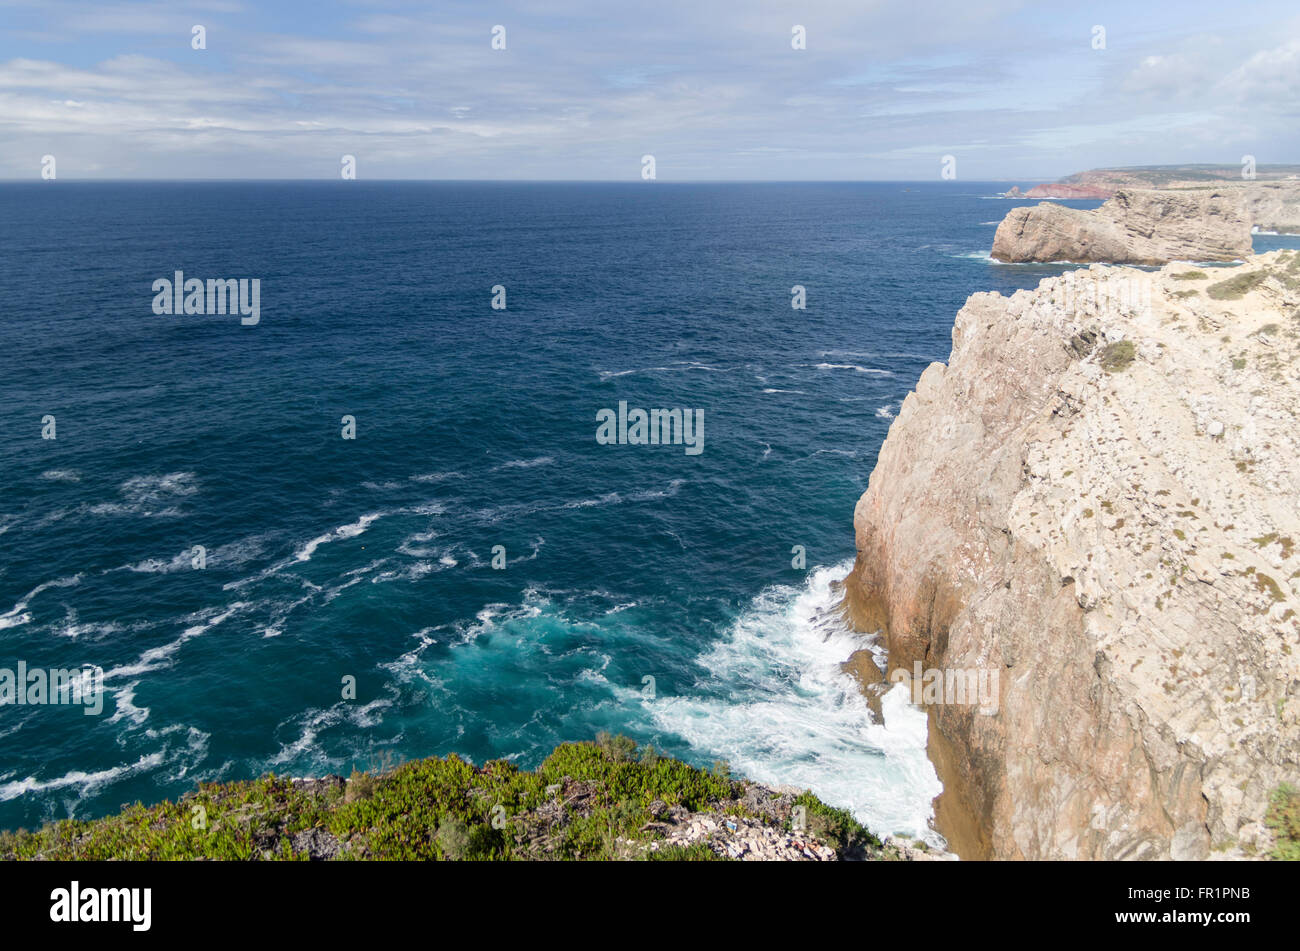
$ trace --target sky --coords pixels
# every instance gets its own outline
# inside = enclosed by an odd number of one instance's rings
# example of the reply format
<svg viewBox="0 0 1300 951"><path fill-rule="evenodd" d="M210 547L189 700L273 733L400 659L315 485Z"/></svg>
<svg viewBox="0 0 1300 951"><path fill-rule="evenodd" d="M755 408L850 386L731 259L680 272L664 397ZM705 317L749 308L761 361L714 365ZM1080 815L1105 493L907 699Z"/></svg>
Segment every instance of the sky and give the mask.
<svg viewBox="0 0 1300 951"><path fill-rule="evenodd" d="M54 155L58 179L339 179L344 155L354 156L357 179L642 180L643 156L653 155L656 181L743 180L939 180L946 155L958 179L1039 182L1095 167L1214 162L1236 166L1249 154L1260 164L1300 163L1300 4L1285 2L1104 2L732 0L390 2L386 0L247 2L0 0L0 179L39 180L45 155ZM794 49L795 27L803 27L806 48ZM196 49L195 26L203 27L203 49Z"/></svg>

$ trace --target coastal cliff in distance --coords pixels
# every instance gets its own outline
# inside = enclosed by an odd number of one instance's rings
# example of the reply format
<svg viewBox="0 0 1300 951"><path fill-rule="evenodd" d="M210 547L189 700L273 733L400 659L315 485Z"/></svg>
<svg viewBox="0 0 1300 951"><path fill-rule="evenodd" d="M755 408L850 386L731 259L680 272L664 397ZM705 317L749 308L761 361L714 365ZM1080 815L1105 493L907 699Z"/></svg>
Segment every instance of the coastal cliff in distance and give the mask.
<svg viewBox="0 0 1300 951"><path fill-rule="evenodd" d="M1077 200L1108 199L1114 195L1115 189L1111 187L1055 183L1035 185L1023 193L1017 185L1005 193L1003 197L1027 199L1066 199Z"/></svg>
<svg viewBox="0 0 1300 951"><path fill-rule="evenodd" d="M1233 261L1252 254L1252 230L1282 233L1300 233L1300 181L1277 180L1149 189L1121 188L1096 210L1075 209L1048 202L1013 209L998 226L991 254L995 260L1011 263L1040 262L1113 263L1160 265L1177 260L1204 261ZM1075 189L1087 186L1039 186L1051 189ZM1084 195L1053 194L1054 198L1089 197ZM1033 190L1018 197L1036 197Z"/></svg>
<svg viewBox="0 0 1300 951"><path fill-rule="evenodd" d="M1194 859L1259 855L1272 841L1266 820L1271 792L1300 775L1300 436L1300 252L1279 251L1230 269L1169 265L1157 273L1099 266L1044 280L1035 291L973 294L956 318L950 363L930 365L901 407L854 513L858 560L845 585L845 611L859 630L885 638L891 675L899 670L996 671L999 694L993 710L953 701L928 703L932 757L946 788L936 807L941 829L961 857L1011 859Z"/></svg>
<svg viewBox="0 0 1300 951"><path fill-rule="evenodd" d="M1255 228L1261 231L1289 234L1300 234L1300 184L1289 182L1262 182L1249 186L1236 186L1242 189L1247 213Z"/></svg>
<svg viewBox="0 0 1300 951"><path fill-rule="evenodd" d="M1252 219L1239 189L1211 188L1182 191L1122 189L1096 210L1075 209L1052 203L1013 209L997 227L991 257L1002 262L1036 262L1115 263L1158 265L1174 260L1231 261L1252 254Z"/></svg>

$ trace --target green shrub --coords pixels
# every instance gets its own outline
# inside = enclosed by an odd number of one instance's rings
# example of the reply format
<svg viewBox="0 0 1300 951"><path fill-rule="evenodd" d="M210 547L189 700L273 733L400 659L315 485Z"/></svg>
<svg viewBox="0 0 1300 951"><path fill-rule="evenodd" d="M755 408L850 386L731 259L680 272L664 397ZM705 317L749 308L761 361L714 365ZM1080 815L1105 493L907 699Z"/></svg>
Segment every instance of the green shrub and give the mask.
<svg viewBox="0 0 1300 951"><path fill-rule="evenodd" d="M807 831L813 835L826 840L839 853L856 857L864 857L873 851L883 849L882 841L857 822L847 810L835 808L827 805L810 792L805 792L794 800L796 806L804 806L807 822Z"/></svg>
<svg viewBox="0 0 1300 951"><path fill-rule="evenodd" d="M637 746L635 741L623 735L612 735L608 732L602 731L597 734L596 744L599 749L612 759L619 761L631 759L636 752Z"/></svg>
<svg viewBox="0 0 1300 951"><path fill-rule="evenodd" d="M372 798L375 788L376 781L374 776L354 769L347 781L345 795L345 802L355 802Z"/></svg>
<svg viewBox="0 0 1300 951"><path fill-rule="evenodd" d="M560 744L536 770L526 771L505 760L490 761L479 768L456 755L412 761L380 774L356 771L346 780L295 781L271 775L255 781L204 784L177 802L130 806L99 820L54 822L35 832L0 833L0 858L65 860L254 859L299 860L316 857L382 860L624 859L646 855L645 842L659 834L647 825L664 814L660 805L716 814L742 814L745 784L731 779L728 769L703 770L647 748L638 758L635 741L605 734L596 742ZM810 833L848 850L879 848L879 842L842 810L833 810L807 792L797 800L808 809ZM706 845L662 849L655 860L714 860Z"/></svg>
<svg viewBox="0 0 1300 951"><path fill-rule="evenodd" d="M454 861L491 859L504 850L504 837L488 823L470 824L454 815L448 815L440 825L434 838L443 858Z"/></svg>
<svg viewBox="0 0 1300 951"><path fill-rule="evenodd" d="M655 852L647 852L646 859L650 861L729 861L729 859L715 852L702 842L697 842L690 845L668 845Z"/></svg>

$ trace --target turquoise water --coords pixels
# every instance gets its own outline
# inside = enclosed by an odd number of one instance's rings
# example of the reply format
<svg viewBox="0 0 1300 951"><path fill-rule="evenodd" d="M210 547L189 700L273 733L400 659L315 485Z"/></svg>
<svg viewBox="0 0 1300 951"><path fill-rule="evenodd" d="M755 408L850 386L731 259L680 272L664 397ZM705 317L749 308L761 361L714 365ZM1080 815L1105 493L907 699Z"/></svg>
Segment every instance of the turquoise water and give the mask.
<svg viewBox="0 0 1300 951"><path fill-rule="evenodd" d="M58 184L0 186L0 361L0 667L102 667L106 699L98 717L71 706L0 706L0 827L103 814L129 801L179 796L199 780L317 774L447 752L535 765L556 743L618 730L701 765L721 759L754 778L807 785L882 831L924 834L937 782L924 755L925 719L893 697L882 728L837 666L858 643L825 612L853 554L852 514L892 415L927 363L948 358L953 314L972 291L1029 287L1060 268L996 266L981 258L1008 203L984 199L1002 186L971 184L643 185L350 183ZM260 280L260 322L244 327L237 315L155 315L153 281L186 276ZM703 452L677 445L599 445L596 412L628 406L704 410ZM807 310L791 309L794 284L807 287ZM493 285L505 286L506 309L492 309ZM44 416L56 418L56 439L41 439ZM343 416L355 417L356 439L341 438ZM806 568L791 567L795 545L806 550Z"/></svg>

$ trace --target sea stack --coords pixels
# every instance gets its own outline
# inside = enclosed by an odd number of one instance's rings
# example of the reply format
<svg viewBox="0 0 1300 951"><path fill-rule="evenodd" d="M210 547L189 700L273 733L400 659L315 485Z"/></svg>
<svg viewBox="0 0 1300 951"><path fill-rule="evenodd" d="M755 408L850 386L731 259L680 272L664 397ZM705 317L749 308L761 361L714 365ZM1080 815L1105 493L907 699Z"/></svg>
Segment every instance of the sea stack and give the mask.
<svg viewBox="0 0 1300 951"><path fill-rule="evenodd" d="M1160 265L1177 260L1206 261L1233 261L1252 254L1251 219L1240 190L1215 188L1181 191L1122 189L1095 211L1075 209L1048 202L1012 209L997 228L991 256L1002 263L1058 262Z"/></svg>

